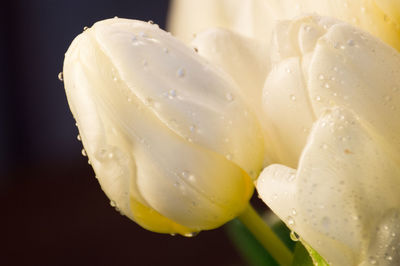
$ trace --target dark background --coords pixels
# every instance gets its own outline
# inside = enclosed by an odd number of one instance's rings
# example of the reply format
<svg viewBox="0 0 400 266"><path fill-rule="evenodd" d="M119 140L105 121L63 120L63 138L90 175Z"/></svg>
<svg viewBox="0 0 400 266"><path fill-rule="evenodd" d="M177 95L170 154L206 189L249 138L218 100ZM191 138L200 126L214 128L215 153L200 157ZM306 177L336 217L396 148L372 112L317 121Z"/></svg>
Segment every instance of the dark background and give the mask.
<svg viewBox="0 0 400 266"><path fill-rule="evenodd" d="M103 0L91 1L21 0L9 2L1 7L0 76L0 200L1 204L0 223L0 265L230 265L244 265L227 237L223 228L202 233L193 239L176 236L162 235L146 231L119 214L109 205L109 201L101 190L87 161L81 154L81 144L76 137L78 133L67 103L63 86L56 76L62 69L64 54L74 37L82 31L84 26L90 26L96 21L115 16L145 20L152 20L164 28L169 1L158 0L129 0L119 1Z"/></svg>

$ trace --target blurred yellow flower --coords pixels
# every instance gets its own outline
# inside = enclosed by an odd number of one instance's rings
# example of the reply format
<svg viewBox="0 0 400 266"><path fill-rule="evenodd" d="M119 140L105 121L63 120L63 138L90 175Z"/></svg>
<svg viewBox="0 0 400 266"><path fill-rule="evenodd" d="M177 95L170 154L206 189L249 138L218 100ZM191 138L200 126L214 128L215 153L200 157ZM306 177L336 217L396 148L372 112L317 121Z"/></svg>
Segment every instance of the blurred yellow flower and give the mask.
<svg viewBox="0 0 400 266"><path fill-rule="evenodd" d="M219 27L231 30L260 41L265 45L269 44L272 30L277 20L291 19L300 15L315 13L319 15L334 17L366 30L400 51L400 2L396 0L201 0L172 0L169 16L169 28L174 35L186 41L191 40L193 35L212 27Z"/></svg>

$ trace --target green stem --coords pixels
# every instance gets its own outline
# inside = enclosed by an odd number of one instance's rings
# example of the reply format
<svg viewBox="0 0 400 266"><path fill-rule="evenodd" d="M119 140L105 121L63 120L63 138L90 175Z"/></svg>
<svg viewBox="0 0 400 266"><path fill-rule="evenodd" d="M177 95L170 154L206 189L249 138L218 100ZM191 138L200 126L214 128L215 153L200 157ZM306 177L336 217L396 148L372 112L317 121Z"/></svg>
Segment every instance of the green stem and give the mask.
<svg viewBox="0 0 400 266"><path fill-rule="evenodd" d="M288 266L292 264L293 255L291 252L275 234L271 229L257 213L250 204L246 209L238 218L249 230L254 236L270 254L280 265L284 266Z"/></svg>

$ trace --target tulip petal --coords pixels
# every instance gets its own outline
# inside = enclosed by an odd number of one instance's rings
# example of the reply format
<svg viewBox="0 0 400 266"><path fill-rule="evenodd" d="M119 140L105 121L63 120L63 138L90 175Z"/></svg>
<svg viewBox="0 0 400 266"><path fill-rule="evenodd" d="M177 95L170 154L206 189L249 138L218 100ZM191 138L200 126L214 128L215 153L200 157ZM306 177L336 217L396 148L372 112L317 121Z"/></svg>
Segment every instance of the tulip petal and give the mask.
<svg viewBox="0 0 400 266"><path fill-rule="evenodd" d="M300 235L302 239L314 248L333 265L356 265L363 263L369 264L372 256L375 261L386 255L386 262L391 265L398 265L399 251L396 243L393 250L392 246L400 229L396 223L398 216L400 201L398 190L400 186L400 166L377 141L380 137L370 124L356 116L352 112L342 108L335 108L324 112L315 124L302 154L296 176L292 177L294 170L284 166L276 165L267 167L261 174L257 183L257 189L261 197L274 212L284 220L289 227ZM392 234L381 235L381 227L385 225ZM379 239L379 249L371 239ZM387 223L388 219L392 219L393 223Z"/></svg>
<svg viewBox="0 0 400 266"><path fill-rule="evenodd" d="M112 19L97 23L76 39L67 54L64 66L64 75L69 103L78 123L84 145L104 191L122 212L146 228L154 231L185 234L189 232L215 228L239 214L246 205L253 191L250 174L256 175L262 163L262 138L255 116L247 110L239 95L237 86L225 73L209 65L190 49L154 25L142 22L122 19Z"/></svg>
<svg viewBox="0 0 400 266"><path fill-rule="evenodd" d="M399 161L400 147L400 120L392 118L400 116L400 53L378 39L347 24L338 24L329 29L327 33L319 40L310 64L308 86L314 109L317 114L321 114L327 108L334 105L344 106L351 109L365 120L372 124L382 137L391 144L393 150Z"/></svg>
<svg viewBox="0 0 400 266"><path fill-rule="evenodd" d="M276 20L292 19L298 16L307 14L316 13L323 16L334 17L352 24L361 28L371 33L396 49L400 52L400 9L398 0L321 0L317 1L313 0L245 0L240 1L224 0L208 0L204 1L188 0L174 0L169 17L170 22L169 26L173 33L183 37L187 41L192 34L206 29L212 27L221 27L236 31L246 36L260 40L265 45L270 44L270 36Z"/></svg>
<svg viewBox="0 0 400 266"><path fill-rule="evenodd" d="M168 27L174 35L186 42L191 42L193 35L214 27L218 27L237 32L245 36L259 40L264 45L268 45L272 26L270 12L274 13L274 10L268 10L268 5L267 1L259 0L204 0L200 1L194 0L173 0L169 11L168 22Z"/></svg>
<svg viewBox="0 0 400 266"><path fill-rule="evenodd" d="M261 131L252 112L246 109L238 88L228 75L202 60L194 51L161 30L155 31L153 26L146 23L133 23L128 20L116 23L110 20L96 26L96 37L107 55L111 58L122 79L140 100L149 104L154 113L166 126L177 134L193 143L203 146L228 157L248 172L256 170L259 164L262 151L259 146L259 142L262 138ZM137 38L132 45L132 38ZM131 49L133 44L136 49Z"/></svg>
<svg viewBox="0 0 400 266"><path fill-rule="evenodd" d="M390 19L392 19L394 23L396 23L399 28L400 24L400 2L397 0L376 0L375 2L382 10L382 11L390 17Z"/></svg>
<svg viewBox="0 0 400 266"><path fill-rule="evenodd" d="M303 148L315 117L310 102L299 58L293 57L283 61L272 69L265 83L263 93L263 98L264 116L263 123L270 137L266 143L272 147L266 151L269 157L274 158L273 161L286 164L291 167L297 167L298 159Z"/></svg>
<svg viewBox="0 0 400 266"><path fill-rule="evenodd" d="M191 43L197 49L199 54L205 58L213 65L218 66L233 78L240 87L242 95L258 114L261 109L261 99L262 89L266 76L269 71L269 58L265 52L256 40L245 37L231 31L219 28L213 28L199 34Z"/></svg>

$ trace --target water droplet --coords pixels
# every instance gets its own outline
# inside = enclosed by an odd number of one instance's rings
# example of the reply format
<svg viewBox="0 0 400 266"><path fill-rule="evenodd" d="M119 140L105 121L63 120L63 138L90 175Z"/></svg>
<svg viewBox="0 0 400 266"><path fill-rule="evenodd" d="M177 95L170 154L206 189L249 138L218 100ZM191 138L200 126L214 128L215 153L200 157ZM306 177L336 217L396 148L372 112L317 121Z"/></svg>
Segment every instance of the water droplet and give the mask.
<svg viewBox="0 0 400 266"><path fill-rule="evenodd" d="M291 73L291 69L290 68L286 68L286 72L289 73Z"/></svg>
<svg viewBox="0 0 400 266"><path fill-rule="evenodd" d="M59 80L62 81L63 81L63 72L59 72L58 77Z"/></svg>
<svg viewBox="0 0 400 266"><path fill-rule="evenodd" d="M355 45L355 41L351 39L350 38L347 42L347 45L350 46L354 46Z"/></svg>
<svg viewBox="0 0 400 266"><path fill-rule="evenodd" d="M226 157L228 160L232 160L232 156L233 158L232 154L228 153L226 156Z"/></svg>
<svg viewBox="0 0 400 266"><path fill-rule="evenodd" d="M288 182L292 182L296 177L296 174L294 173L292 173L288 175L287 180Z"/></svg>
<svg viewBox="0 0 400 266"><path fill-rule="evenodd" d="M112 200L111 199L110 204L112 207L116 207L117 206L115 201Z"/></svg>
<svg viewBox="0 0 400 266"><path fill-rule="evenodd" d="M325 88L329 89L330 87L329 83L326 82L324 85Z"/></svg>
<svg viewBox="0 0 400 266"><path fill-rule="evenodd" d="M293 208L291 212L292 214L292 215L296 216L297 214L297 213L296 209Z"/></svg>
<svg viewBox="0 0 400 266"><path fill-rule="evenodd" d="M89 28L87 26L84 26L83 31L85 31Z"/></svg>
<svg viewBox="0 0 400 266"><path fill-rule="evenodd" d="M227 100L227 101L232 102L234 99L234 97L232 93L230 92L229 92L225 94L225 96Z"/></svg>
<svg viewBox="0 0 400 266"><path fill-rule="evenodd" d="M80 141L81 141L81 137L79 133L77 136L77 140Z"/></svg>
<svg viewBox="0 0 400 266"><path fill-rule="evenodd" d="M171 236L176 236L176 233L170 233Z"/></svg>
<svg viewBox="0 0 400 266"><path fill-rule="evenodd" d="M318 76L319 80L324 80L325 78L326 77L322 74L321 74Z"/></svg>
<svg viewBox="0 0 400 266"><path fill-rule="evenodd" d="M321 97L320 96L316 96L315 99L316 101L320 101L321 99Z"/></svg>
<svg viewBox="0 0 400 266"><path fill-rule="evenodd" d="M199 232L190 232L192 233L187 233L183 235L186 237L192 237L197 236Z"/></svg>
<svg viewBox="0 0 400 266"><path fill-rule="evenodd" d="M330 226L331 221L330 218L325 216L325 217L322 218L321 222L322 226L326 227L326 228Z"/></svg>
<svg viewBox="0 0 400 266"><path fill-rule="evenodd" d="M171 89L170 91L169 89L168 95L169 99L174 99L175 98L177 94L175 89Z"/></svg>
<svg viewBox="0 0 400 266"><path fill-rule="evenodd" d="M393 237L397 236L396 235L396 233L394 232L390 235Z"/></svg>
<svg viewBox="0 0 400 266"><path fill-rule="evenodd" d="M176 77L183 78L185 75L185 69L181 67L181 68L178 69L176 75L178 76Z"/></svg>
<svg viewBox="0 0 400 266"><path fill-rule="evenodd" d="M293 231L291 231L290 234L290 238L291 240L296 242L299 241L300 237Z"/></svg>
<svg viewBox="0 0 400 266"><path fill-rule="evenodd" d="M81 152L81 153L85 158L87 155L85 149L82 149Z"/></svg>
<svg viewBox="0 0 400 266"><path fill-rule="evenodd" d="M295 225L295 220L292 218L294 217L288 216L286 220L287 220L288 226L291 227Z"/></svg>
<svg viewBox="0 0 400 266"><path fill-rule="evenodd" d="M109 159L112 159L114 156L113 152L109 152L107 156Z"/></svg>
<svg viewBox="0 0 400 266"><path fill-rule="evenodd" d="M154 24L154 21L150 20L147 22L152 25Z"/></svg>
<svg viewBox="0 0 400 266"><path fill-rule="evenodd" d="M147 97L145 100L145 105L148 106L152 106L153 104L153 99L151 97Z"/></svg>
<svg viewBox="0 0 400 266"><path fill-rule="evenodd" d="M295 95L291 95L290 98L292 101L296 101L296 96Z"/></svg>
<svg viewBox="0 0 400 266"><path fill-rule="evenodd" d="M129 96L127 99L128 102L131 102L132 100Z"/></svg>
<svg viewBox="0 0 400 266"><path fill-rule="evenodd" d="M392 256L388 255L387 257L386 255L386 259L389 261L392 261L393 257L392 259Z"/></svg>
<svg viewBox="0 0 400 266"><path fill-rule="evenodd" d="M389 20L388 16L385 14L383 19L384 19L385 22L388 22Z"/></svg>

